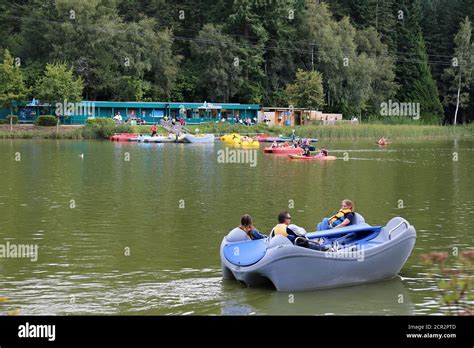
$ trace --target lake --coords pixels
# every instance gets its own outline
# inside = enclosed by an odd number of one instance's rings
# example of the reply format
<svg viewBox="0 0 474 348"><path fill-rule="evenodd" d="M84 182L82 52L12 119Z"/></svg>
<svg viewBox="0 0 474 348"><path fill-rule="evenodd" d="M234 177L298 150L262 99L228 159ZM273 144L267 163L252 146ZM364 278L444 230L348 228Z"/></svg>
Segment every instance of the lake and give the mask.
<svg viewBox="0 0 474 348"><path fill-rule="evenodd" d="M447 314L447 309L438 304L439 291L436 277L420 263L420 255L425 252L464 250L473 247L474 191L474 140L444 141L399 141L383 149L368 141L324 142L330 154L339 157L333 162L297 161L264 153L259 149L255 167L245 163L218 163L218 151L224 148L223 144L143 144L100 141L0 140L0 173L3 183L0 193L0 243L38 244L38 260L7 258L0 259L0 296L9 297L9 302L0 306L0 313L17 307L23 315L67 315L90 314L144 315L295 314ZM358 212L372 225L383 225L394 216L402 216L417 228L417 239L415 249L397 278L374 284L317 291L288 293L266 288L250 289L233 281L222 281L218 246L224 235L239 224L241 214L249 213L260 232L268 233L277 222L277 214L284 209L291 212L294 223L312 231L321 218L336 212L343 198L352 199Z"/></svg>

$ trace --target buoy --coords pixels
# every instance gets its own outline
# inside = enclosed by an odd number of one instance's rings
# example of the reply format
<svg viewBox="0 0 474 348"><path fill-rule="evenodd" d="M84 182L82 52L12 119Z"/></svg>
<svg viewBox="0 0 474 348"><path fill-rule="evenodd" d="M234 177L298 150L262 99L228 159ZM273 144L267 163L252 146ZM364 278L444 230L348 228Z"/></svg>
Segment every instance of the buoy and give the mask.
<svg viewBox="0 0 474 348"><path fill-rule="evenodd" d="M84 154L82 152L80 155L81 159L85 158L84 157Z"/></svg>

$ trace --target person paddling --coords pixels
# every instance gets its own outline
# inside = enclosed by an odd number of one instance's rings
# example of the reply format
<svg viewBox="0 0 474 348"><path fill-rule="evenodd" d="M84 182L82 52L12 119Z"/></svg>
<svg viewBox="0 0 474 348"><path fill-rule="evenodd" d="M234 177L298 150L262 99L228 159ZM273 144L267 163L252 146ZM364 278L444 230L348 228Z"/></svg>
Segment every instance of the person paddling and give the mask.
<svg viewBox="0 0 474 348"><path fill-rule="evenodd" d="M311 157L311 152L309 147L305 147L304 150L303 156L307 157Z"/></svg>

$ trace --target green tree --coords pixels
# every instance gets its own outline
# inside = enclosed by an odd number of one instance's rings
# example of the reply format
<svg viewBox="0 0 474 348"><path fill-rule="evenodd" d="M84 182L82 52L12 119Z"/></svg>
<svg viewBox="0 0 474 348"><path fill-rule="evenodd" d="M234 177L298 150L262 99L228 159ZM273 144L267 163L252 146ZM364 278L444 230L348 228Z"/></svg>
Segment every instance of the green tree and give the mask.
<svg viewBox="0 0 474 348"><path fill-rule="evenodd" d="M320 110L324 105L323 77L318 71L305 71L298 69L296 73L296 77L294 83L288 85L286 89L290 103L295 107L316 110Z"/></svg>
<svg viewBox="0 0 474 348"><path fill-rule="evenodd" d="M432 77L431 70L428 64L428 59L420 25L421 12L419 1L415 0L400 5L401 11L397 26L397 45L396 80L401 86L398 92L397 97L400 102L416 102L420 103L421 119L435 123L440 121L443 111L439 98L438 90L435 82Z"/></svg>
<svg viewBox="0 0 474 348"><path fill-rule="evenodd" d="M300 27L298 36L305 37L312 47L307 46L307 49L315 52L314 67L324 75L324 88L326 92L328 109L346 114L358 114L362 112L376 112L377 106L381 100L385 100L393 94L396 88L394 80L394 64L388 53L387 45L382 43L379 35L373 27L357 31L346 16L340 21L333 21L325 3L318 4L312 2L307 5L305 18Z"/></svg>
<svg viewBox="0 0 474 348"><path fill-rule="evenodd" d="M63 64L47 64L43 77L39 79L35 89L37 98L43 101L51 103L56 102L61 102L65 101L70 102L78 102L82 100L83 85L83 81L81 77L77 78L74 77L72 69Z"/></svg>
<svg viewBox="0 0 474 348"><path fill-rule="evenodd" d="M4 107L9 107L11 101L16 100L20 100L26 97L26 96L29 91L27 87L25 86L23 74L19 66L15 65L14 59L11 55L9 50L5 49L3 56L3 62L0 66L0 105Z"/></svg>
<svg viewBox="0 0 474 348"><path fill-rule="evenodd" d="M199 87L202 91L202 98L206 100L218 102L229 102L238 92L242 83L241 71L242 71L241 65L238 59L239 48L234 39L222 32L222 27L206 24L200 32L195 41L191 42L191 51L196 61L196 65L198 70L198 81Z"/></svg>
<svg viewBox="0 0 474 348"><path fill-rule="evenodd" d="M458 32L454 38L455 47L454 52L454 56L451 67L445 69L444 79L447 81L448 86L448 92L445 97L444 100L445 105L456 105L453 124L457 124L458 108L464 108L469 105L470 97L470 87L474 80L474 43L471 42L472 32L471 22L467 16L462 23Z"/></svg>

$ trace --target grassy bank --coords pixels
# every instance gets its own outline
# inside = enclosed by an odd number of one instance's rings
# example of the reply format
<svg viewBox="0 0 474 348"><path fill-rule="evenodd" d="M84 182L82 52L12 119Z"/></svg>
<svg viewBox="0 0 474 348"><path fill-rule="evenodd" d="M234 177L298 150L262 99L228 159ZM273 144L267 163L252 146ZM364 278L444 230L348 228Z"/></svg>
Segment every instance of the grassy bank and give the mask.
<svg viewBox="0 0 474 348"><path fill-rule="evenodd" d="M292 129L295 129L296 135L303 137L325 139L377 139L382 136L392 139L428 139L433 138L448 139L462 137L469 137L474 136L474 125L458 126L444 126L418 125L408 124L404 125L374 124L363 124L355 125L349 124L329 125L321 126L312 125L292 127L266 126L262 124L248 127L240 125L220 124L211 123L194 126L187 127L194 131L197 127L200 133L216 133L221 134L234 132L241 133L259 133L288 136L292 134Z"/></svg>
<svg viewBox="0 0 474 348"><path fill-rule="evenodd" d="M296 134L303 137L310 137L324 139L377 139L383 136L392 140L399 139L450 139L462 137L470 137L474 136L474 125L456 126L441 126L419 125L398 125L376 124L363 124L357 125L343 124L345 125L321 126L308 126L296 128Z"/></svg>
<svg viewBox="0 0 474 348"><path fill-rule="evenodd" d="M56 127L44 127L33 125L14 125L12 132L9 125L0 125L0 139L73 139L107 139L116 133L151 133L150 128L152 126L134 126L122 125L118 126L106 125L95 125L76 126L71 126L63 125L59 127L59 133ZM166 133L165 129L158 129L158 133Z"/></svg>
<svg viewBox="0 0 474 348"><path fill-rule="evenodd" d="M358 125L342 124L330 126L312 126L294 127L298 136L325 139L376 139L382 136L393 140L400 139L450 139L474 136L474 125L458 126L399 125L373 124L364 124ZM35 138L52 139L107 139L115 133L137 133L150 134L150 126L133 126L125 125L117 126L109 124L90 124L83 126L61 126L58 134L55 127L44 127L29 125L14 125L12 132L9 125L0 125L0 138L14 138L31 139ZM200 134L208 133L221 134L235 132L245 134L250 134L291 135L292 128L288 127L266 126L262 124L252 126L234 125L217 123L207 123L199 125L191 125L186 128L193 132L198 130ZM167 133L164 129L158 127L158 133Z"/></svg>

